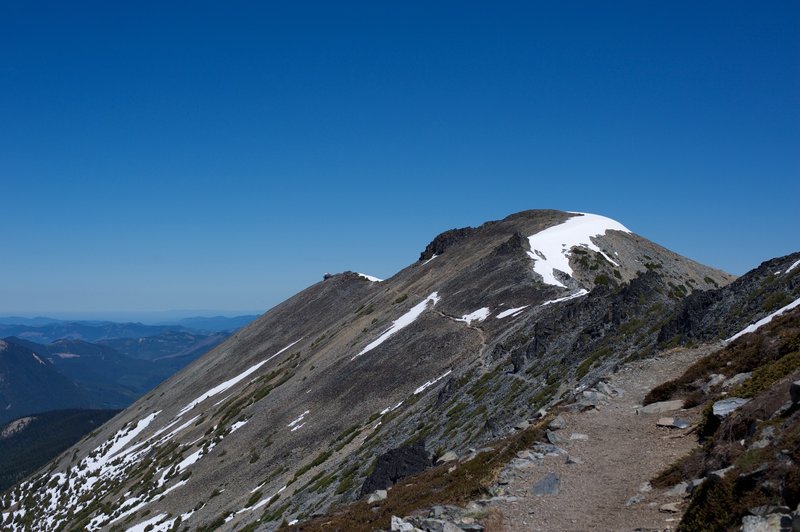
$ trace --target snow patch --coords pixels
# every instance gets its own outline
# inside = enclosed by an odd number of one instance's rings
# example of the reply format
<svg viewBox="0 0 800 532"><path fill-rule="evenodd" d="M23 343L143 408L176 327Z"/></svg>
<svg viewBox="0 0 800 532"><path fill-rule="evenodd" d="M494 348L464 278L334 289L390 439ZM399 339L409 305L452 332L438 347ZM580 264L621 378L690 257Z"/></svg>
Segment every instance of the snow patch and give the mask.
<svg viewBox="0 0 800 532"><path fill-rule="evenodd" d="M306 415L308 415L310 411L306 410L296 419L286 426L292 430L289 431L293 432L301 428L305 425L304 419Z"/></svg>
<svg viewBox="0 0 800 532"><path fill-rule="evenodd" d="M521 307L513 308L501 312L495 317L498 319L502 319L512 315L516 315L526 308L531 305L526 305Z"/></svg>
<svg viewBox="0 0 800 532"><path fill-rule="evenodd" d="M604 235L609 229L628 233L632 232L618 222L602 216L585 213L572 213L580 216L574 216L562 223L548 228L528 237L531 250L526 253L534 260L534 271L542 277L544 283L565 288L564 284L557 280L554 273L557 270L571 276L573 272L569 264L569 251L576 246L582 246L602 254L612 264L619 266L593 242L592 238Z"/></svg>
<svg viewBox="0 0 800 532"><path fill-rule="evenodd" d="M383 280L376 277L361 273L357 273L360 277L364 278L372 282L382 282Z"/></svg>
<svg viewBox="0 0 800 532"><path fill-rule="evenodd" d="M375 340L369 344L360 352L351 359L352 360L370 351L384 342L393 335L402 329L414 322L426 309L429 301L434 307L440 299L437 292L433 292L424 300L410 309L409 311L393 322L394 323Z"/></svg>
<svg viewBox="0 0 800 532"><path fill-rule="evenodd" d="M483 307L469 314L464 315L460 318L456 319L456 321L464 322L468 325L470 325L472 321L484 321L490 315L490 311L488 307Z"/></svg>
<svg viewBox="0 0 800 532"><path fill-rule="evenodd" d="M731 342L744 335L755 331L764 325L772 321L772 319L786 312L787 311L800 306L800 297L794 301L788 304L769 315L754 323L749 325L737 333L724 341L727 343Z"/></svg>
<svg viewBox="0 0 800 532"><path fill-rule="evenodd" d="M785 273L787 274L799 266L800 266L800 260L794 262L786 271Z"/></svg>
<svg viewBox="0 0 800 532"><path fill-rule="evenodd" d="M421 393L428 388L432 386L447 376L452 373L452 368L443 374L436 378L432 380L428 381L416 389L413 393L415 395Z"/></svg>
<svg viewBox="0 0 800 532"><path fill-rule="evenodd" d="M585 289L581 289L578 291L570 295L560 298L544 302L541 306L547 306L547 305L561 302L566 301L587 295L589 291Z"/></svg>
<svg viewBox="0 0 800 532"><path fill-rule="evenodd" d="M439 256L435 254L430 258L428 259L422 264L423 266L427 264Z"/></svg>

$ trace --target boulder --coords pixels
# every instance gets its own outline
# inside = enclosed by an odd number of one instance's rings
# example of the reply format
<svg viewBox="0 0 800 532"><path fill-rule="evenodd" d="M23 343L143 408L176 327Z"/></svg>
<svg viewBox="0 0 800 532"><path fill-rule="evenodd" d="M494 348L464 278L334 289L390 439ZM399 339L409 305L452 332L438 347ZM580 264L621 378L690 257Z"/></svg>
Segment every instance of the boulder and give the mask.
<svg viewBox="0 0 800 532"><path fill-rule="evenodd" d="M606 402L610 399L608 395L595 390L586 390L582 392L583 399L580 401L583 403L590 404L596 406L602 403Z"/></svg>
<svg viewBox="0 0 800 532"><path fill-rule="evenodd" d="M725 381L727 377L721 374L711 374L707 383L703 386L702 391L705 393L710 393L711 389L721 384Z"/></svg>
<svg viewBox="0 0 800 532"><path fill-rule="evenodd" d="M560 488L560 476L556 473L549 473L543 478L535 483L532 488L532 494L536 496L553 495L558 495Z"/></svg>
<svg viewBox="0 0 800 532"><path fill-rule="evenodd" d="M800 403L800 381L794 381L790 386L790 396L793 403L796 404Z"/></svg>
<svg viewBox="0 0 800 532"><path fill-rule="evenodd" d="M458 459L458 455L453 451L448 451L438 458L436 461L437 464L445 463L457 460Z"/></svg>
<svg viewBox="0 0 800 532"><path fill-rule="evenodd" d="M423 471L432 465L423 441L417 443L389 450L378 458L374 471L364 482L360 491L362 497L368 495L376 490L388 488L400 479Z"/></svg>
<svg viewBox="0 0 800 532"><path fill-rule="evenodd" d="M521 431L526 429L530 426L530 422L526 420L523 420L514 425L514 429Z"/></svg>
<svg viewBox="0 0 800 532"><path fill-rule="evenodd" d="M672 400L670 401L665 401L653 403L639 408L637 412L641 414L658 414L670 412L682 409L684 405L683 400Z"/></svg>
<svg viewBox="0 0 800 532"><path fill-rule="evenodd" d="M767 516L756 516L752 515L743 517L742 522L742 532L772 532L786 530L792 530L793 522L792 516L784 514L771 514Z"/></svg>
<svg viewBox="0 0 800 532"><path fill-rule="evenodd" d="M383 500L385 500L388 496L387 490L376 490L375 492L369 495L367 502L370 504Z"/></svg>
<svg viewBox="0 0 800 532"><path fill-rule="evenodd" d="M664 494L664 496L669 497L682 497L686 495L688 491L689 485L687 482L681 482L668 489Z"/></svg>
<svg viewBox="0 0 800 532"><path fill-rule="evenodd" d="M408 522L396 516L391 516L390 529L393 532L415 532L418 530L415 526Z"/></svg>
<svg viewBox="0 0 800 532"><path fill-rule="evenodd" d="M570 436L570 440L579 441L587 441L589 440L589 436L587 434L579 433L571 433Z"/></svg>
<svg viewBox="0 0 800 532"><path fill-rule="evenodd" d="M603 381L599 381L596 386L597 390L602 393L608 396L612 396L616 395L616 391L607 383Z"/></svg>
<svg viewBox="0 0 800 532"><path fill-rule="evenodd" d="M566 422L563 417L559 413L548 425L549 430L558 430L563 428L566 426Z"/></svg>
<svg viewBox="0 0 800 532"><path fill-rule="evenodd" d="M721 419L727 416L731 413L750 401L750 399L734 397L715 402L713 405L713 415Z"/></svg>
<svg viewBox="0 0 800 532"><path fill-rule="evenodd" d="M566 460L565 464L583 464L583 460L578 457L570 455L569 455Z"/></svg>
<svg viewBox="0 0 800 532"><path fill-rule="evenodd" d="M739 373L730 378L725 380L722 384L722 389L728 389L737 386L742 383L751 378L752 374L751 372L747 372L743 373Z"/></svg>
<svg viewBox="0 0 800 532"><path fill-rule="evenodd" d="M549 443L553 445L556 445L561 442L561 440L553 431L547 430L546 432L546 436Z"/></svg>

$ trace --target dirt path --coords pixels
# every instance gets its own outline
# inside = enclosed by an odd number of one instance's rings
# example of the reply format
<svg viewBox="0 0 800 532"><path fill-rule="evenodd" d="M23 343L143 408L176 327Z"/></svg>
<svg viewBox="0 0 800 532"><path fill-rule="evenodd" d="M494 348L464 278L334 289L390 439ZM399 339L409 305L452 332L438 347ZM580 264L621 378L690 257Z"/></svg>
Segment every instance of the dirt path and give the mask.
<svg viewBox="0 0 800 532"><path fill-rule="evenodd" d="M675 528L686 505L682 496L667 496L665 490L639 491L641 486L697 445L695 435L687 430L657 427L656 422L661 416L676 416L694 423L699 417L698 408L665 414L637 415L636 410L646 393L655 386L680 375L694 361L712 351L714 347L707 346L691 350L681 349L665 353L659 358L628 364L607 381L624 393L593 410L580 413L561 413L567 425L555 433L563 441L557 444L582 463L567 463L566 457L547 456L543 459L521 467L510 466L504 473L508 484L502 486L509 501L494 499L488 506L492 514L502 514L502 525L489 527L499 531L669 530ZM552 472L560 478L559 493L550 495L533 496L532 486ZM678 503L679 513L668 513L658 510L664 503ZM587 440L569 440L573 432L588 436ZM634 495L641 501L625 505Z"/></svg>

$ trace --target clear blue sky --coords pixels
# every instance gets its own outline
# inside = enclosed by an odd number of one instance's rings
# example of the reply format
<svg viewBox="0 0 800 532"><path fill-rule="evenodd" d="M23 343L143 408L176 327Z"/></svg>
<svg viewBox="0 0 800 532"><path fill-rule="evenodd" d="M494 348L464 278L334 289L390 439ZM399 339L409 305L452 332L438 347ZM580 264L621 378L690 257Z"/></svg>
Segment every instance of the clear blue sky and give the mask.
<svg viewBox="0 0 800 532"><path fill-rule="evenodd" d="M691 258L740 274L769 258L800 249L800 2L754 2L636 1L626 2L5 2L0 28L0 314L184 309L263 310L321 278L322 273L351 269L385 277L414 261L425 244L441 230L479 223L528 208L579 210L612 216L640 234Z"/></svg>

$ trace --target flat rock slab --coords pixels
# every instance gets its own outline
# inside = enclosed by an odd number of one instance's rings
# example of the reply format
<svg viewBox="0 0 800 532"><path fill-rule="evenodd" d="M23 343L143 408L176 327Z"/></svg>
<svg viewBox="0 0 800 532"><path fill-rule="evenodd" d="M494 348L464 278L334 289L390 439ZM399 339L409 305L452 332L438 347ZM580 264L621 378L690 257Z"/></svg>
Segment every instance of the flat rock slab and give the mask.
<svg viewBox="0 0 800 532"><path fill-rule="evenodd" d="M532 490L533 495L539 496L550 495L557 495L560 490L560 475L551 472L533 485Z"/></svg>
<svg viewBox="0 0 800 532"><path fill-rule="evenodd" d="M683 408L684 404L683 400L673 400L669 401L663 401L649 404L638 409L639 414L659 414L679 410Z"/></svg>
<svg viewBox="0 0 800 532"><path fill-rule="evenodd" d="M713 414L718 417L723 418L750 401L750 399L734 397L715 402L713 405Z"/></svg>

